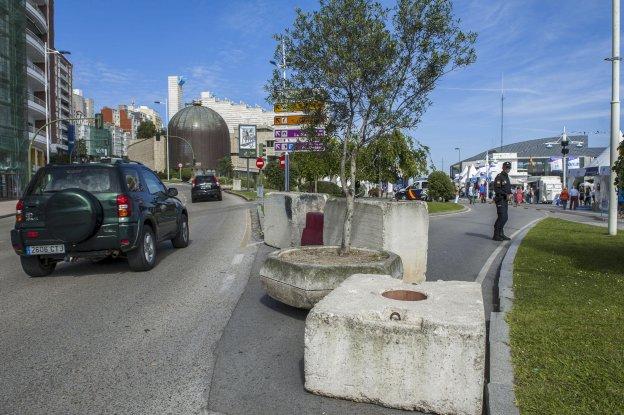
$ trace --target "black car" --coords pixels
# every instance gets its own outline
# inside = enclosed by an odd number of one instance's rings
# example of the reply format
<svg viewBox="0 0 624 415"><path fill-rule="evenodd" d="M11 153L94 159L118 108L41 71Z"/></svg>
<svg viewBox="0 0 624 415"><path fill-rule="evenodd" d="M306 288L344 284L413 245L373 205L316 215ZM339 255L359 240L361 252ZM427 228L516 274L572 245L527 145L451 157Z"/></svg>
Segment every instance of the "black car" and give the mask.
<svg viewBox="0 0 624 415"><path fill-rule="evenodd" d="M398 200L427 200L427 196L426 189L419 189L416 185L412 185L405 188L399 190L395 192L395 198Z"/></svg>
<svg viewBox="0 0 624 415"><path fill-rule="evenodd" d="M11 232L12 246L20 258L23 269L29 276L37 277L51 274L57 263L75 258L103 259L107 257L126 256L132 271L145 271L155 267L158 242L171 240L175 248L185 248L189 242L188 211L177 197L177 189L165 187L153 171L139 163L119 160L87 164L48 165L38 171L28 185L22 199L17 203L15 228Z"/></svg>
<svg viewBox="0 0 624 415"><path fill-rule="evenodd" d="M221 201L222 199L222 190L219 182L216 176L208 174L209 175L199 175L194 178L191 193L192 204L199 200L203 200L212 198Z"/></svg>

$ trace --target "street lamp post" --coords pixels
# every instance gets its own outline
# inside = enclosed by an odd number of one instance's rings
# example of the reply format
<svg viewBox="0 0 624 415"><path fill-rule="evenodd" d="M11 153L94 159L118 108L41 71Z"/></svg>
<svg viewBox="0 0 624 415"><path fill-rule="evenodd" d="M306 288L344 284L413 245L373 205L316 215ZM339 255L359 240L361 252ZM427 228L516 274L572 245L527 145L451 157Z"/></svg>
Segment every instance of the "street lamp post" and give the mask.
<svg viewBox="0 0 624 415"><path fill-rule="evenodd" d="M612 64L612 87L611 110L611 129L610 152L610 158L611 176L609 188L609 207L608 230L609 234L614 236L617 235L617 212L618 206L617 189L614 182L614 166L618 157L618 149L620 137L620 93L619 89L620 77L620 0L612 0L612 55L609 59Z"/></svg>
<svg viewBox="0 0 624 415"><path fill-rule="evenodd" d="M164 104L166 108L166 161L166 165L167 179L169 182L170 178L169 156L169 126L168 105L168 99L165 99L163 103L163 101L154 101L154 103L159 104Z"/></svg>
<svg viewBox="0 0 624 415"><path fill-rule="evenodd" d="M186 139L182 137L174 135L170 135L169 137L179 139L183 141L188 145L191 150L193 158L193 166L191 167L195 167L196 157L193 147L189 140Z"/></svg>
<svg viewBox="0 0 624 415"><path fill-rule="evenodd" d="M282 70L282 93L285 98L286 92L286 71L287 67L286 54L286 50L284 38L282 36L281 43L281 52L282 62L278 63L272 59L270 62L271 64ZM285 191L289 193L290 169L289 151L287 149L285 152L285 167L284 171L285 187Z"/></svg>

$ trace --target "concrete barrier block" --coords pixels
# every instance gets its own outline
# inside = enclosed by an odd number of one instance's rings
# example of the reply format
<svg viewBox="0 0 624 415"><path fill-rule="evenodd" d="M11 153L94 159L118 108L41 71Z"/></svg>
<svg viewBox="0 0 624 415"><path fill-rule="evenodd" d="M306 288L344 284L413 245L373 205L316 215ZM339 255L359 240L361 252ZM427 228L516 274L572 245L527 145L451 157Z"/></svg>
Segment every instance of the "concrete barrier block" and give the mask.
<svg viewBox="0 0 624 415"><path fill-rule="evenodd" d="M381 275L353 275L317 304L307 316L305 332L305 388L312 393L408 410L418 410L443 414L482 415L486 329L481 288L478 283L453 281L425 282L416 286ZM391 297L409 299L413 301L386 298L383 294Z"/></svg>
<svg viewBox="0 0 624 415"><path fill-rule="evenodd" d="M352 246L390 251L399 255L403 261L404 274L403 281L411 283L420 283L426 279L429 218L426 202L414 201L398 201L378 199L356 199L352 227ZM331 199L325 204L324 227L324 245L340 245L342 240L346 203L346 199Z"/></svg>
<svg viewBox="0 0 624 415"><path fill-rule="evenodd" d="M309 212L323 212L328 195L324 194L285 192L272 192L267 195L264 204L264 225L263 230L265 243L276 248L284 248L300 246L302 232L305 227L306 215Z"/></svg>

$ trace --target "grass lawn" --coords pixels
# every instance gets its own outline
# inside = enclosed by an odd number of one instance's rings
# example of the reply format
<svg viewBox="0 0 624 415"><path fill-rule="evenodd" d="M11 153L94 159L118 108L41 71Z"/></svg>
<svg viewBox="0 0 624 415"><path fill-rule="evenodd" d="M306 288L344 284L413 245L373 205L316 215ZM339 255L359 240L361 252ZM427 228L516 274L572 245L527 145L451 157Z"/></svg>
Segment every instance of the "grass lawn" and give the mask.
<svg viewBox="0 0 624 415"><path fill-rule="evenodd" d="M515 392L522 415L569 414L624 414L624 235L608 237L604 228L547 218L530 231L520 246L514 265L514 306L508 317L510 327L512 358L515 371Z"/></svg>
<svg viewBox="0 0 624 415"><path fill-rule="evenodd" d="M463 209L463 205L450 202L427 202L428 208L429 213L434 213L447 212L458 211Z"/></svg>
<svg viewBox="0 0 624 415"><path fill-rule="evenodd" d="M227 190L231 193L242 196L250 200L256 200L257 198L257 194L255 190L239 190L241 191Z"/></svg>

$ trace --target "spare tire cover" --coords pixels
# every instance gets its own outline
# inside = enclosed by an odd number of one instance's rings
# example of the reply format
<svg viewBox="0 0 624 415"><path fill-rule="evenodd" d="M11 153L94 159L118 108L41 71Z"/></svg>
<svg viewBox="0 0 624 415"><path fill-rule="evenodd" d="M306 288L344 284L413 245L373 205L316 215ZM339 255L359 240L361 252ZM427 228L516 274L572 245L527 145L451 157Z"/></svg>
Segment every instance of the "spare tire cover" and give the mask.
<svg viewBox="0 0 624 415"><path fill-rule="evenodd" d="M93 235L101 225L103 213L101 204L90 192L80 189L66 189L53 195L46 204L45 209L45 226L52 236L65 242L76 243L84 241Z"/></svg>

